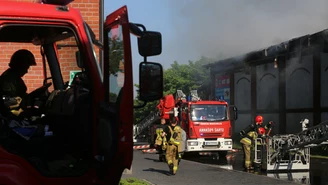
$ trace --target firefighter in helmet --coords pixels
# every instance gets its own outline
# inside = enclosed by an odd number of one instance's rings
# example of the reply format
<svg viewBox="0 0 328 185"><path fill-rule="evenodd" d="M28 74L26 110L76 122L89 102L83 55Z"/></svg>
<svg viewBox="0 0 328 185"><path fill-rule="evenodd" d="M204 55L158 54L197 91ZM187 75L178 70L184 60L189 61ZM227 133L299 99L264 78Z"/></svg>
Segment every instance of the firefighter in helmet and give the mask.
<svg viewBox="0 0 328 185"><path fill-rule="evenodd" d="M174 116L170 115L170 125L165 128L162 136L164 137L165 136L167 142L166 155L167 164L168 164L170 171L172 175L175 175L178 169L179 159L178 154L182 151L181 144L181 127L177 125L177 118Z"/></svg>
<svg viewBox="0 0 328 185"><path fill-rule="evenodd" d="M27 72L28 74L28 69L32 66L36 65L35 59L33 54L29 51L24 49L23 49L16 51L12 56L9 64L9 68L4 72L2 73L1 78L2 83L1 84L1 89L3 93L9 96L14 97L24 97L26 94L27 88L22 78Z"/></svg>
<svg viewBox="0 0 328 185"><path fill-rule="evenodd" d="M21 102L26 105L26 102L28 102L27 89L25 83L22 78L28 71L29 68L36 65L36 62L34 56L30 51L23 49L16 51L12 56L9 63L9 68L4 72L2 74L0 78L0 88L2 95L13 98L17 99L18 106Z"/></svg>
<svg viewBox="0 0 328 185"><path fill-rule="evenodd" d="M163 129L164 129L166 125L166 121L163 117L161 120L161 124L157 126L156 131L156 133L155 146L158 151L159 155L159 159L160 161L164 161L165 159L165 151L166 147L165 143L166 144L164 140L163 141L164 137L162 137Z"/></svg>
<svg viewBox="0 0 328 185"><path fill-rule="evenodd" d="M270 121L264 128L264 131L262 125L263 121L263 117L259 115L255 117L255 123L253 123L249 125L244 129L241 131L240 132L241 137L242 135L242 139L240 141L243 147L244 155L244 165L246 170L250 170L254 169L254 168L251 161L251 150L252 146L254 146L256 139L257 138L259 134L263 136L265 136L265 130L271 128L271 124L274 122Z"/></svg>

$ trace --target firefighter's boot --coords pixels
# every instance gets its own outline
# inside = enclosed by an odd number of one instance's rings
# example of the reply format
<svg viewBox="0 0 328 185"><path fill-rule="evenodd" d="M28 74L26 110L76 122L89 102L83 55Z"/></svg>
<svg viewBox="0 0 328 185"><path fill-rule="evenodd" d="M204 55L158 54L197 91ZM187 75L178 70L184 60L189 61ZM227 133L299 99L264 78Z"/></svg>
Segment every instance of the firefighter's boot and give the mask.
<svg viewBox="0 0 328 185"><path fill-rule="evenodd" d="M173 173L173 169L174 165L172 164L173 163L169 164L169 167L170 173L174 175Z"/></svg>
<svg viewBox="0 0 328 185"><path fill-rule="evenodd" d="M179 165L182 157L182 156L179 152L178 157L178 163Z"/></svg>
<svg viewBox="0 0 328 185"><path fill-rule="evenodd" d="M175 175L177 171L178 167L176 166L173 167L172 175Z"/></svg>

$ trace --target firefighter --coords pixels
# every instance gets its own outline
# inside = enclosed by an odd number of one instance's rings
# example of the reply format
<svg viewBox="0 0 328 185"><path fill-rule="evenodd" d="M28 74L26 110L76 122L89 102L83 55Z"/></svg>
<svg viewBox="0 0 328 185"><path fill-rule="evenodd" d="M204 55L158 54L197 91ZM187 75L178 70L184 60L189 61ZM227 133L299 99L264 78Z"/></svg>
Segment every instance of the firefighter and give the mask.
<svg viewBox="0 0 328 185"><path fill-rule="evenodd" d="M241 131L240 132L240 136L241 134L242 138L240 141L242 145L244 154L244 166L246 170L250 170L254 169L251 162L251 147L257 137L257 133L256 130L257 130L259 126L261 126L263 121L263 117L261 116L256 116L255 120L255 124L253 123L247 126L246 128Z"/></svg>
<svg viewBox="0 0 328 185"><path fill-rule="evenodd" d="M15 98L18 100L17 103L21 108L24 103L26 107L26 105L29 100L26 92L27 90L25 83L22 78L28 71L29 67L32 66L36 65L36 62L34 56L30 51L23 49L16 51L12 56L9 63L9 68L4 72L2 74L0 78L0 89L3 96L6 96L11 98ZM18 114L22 112L22 108L17 111L12 113L19 115Z"/></svg>
<svg viewBox="0 0 328 185"><path fill-rule="evenodd" d="M161 123L156 129L156 135L155 144L157 151L158 149L159 159L161 162L165 160L165 148L166 150L165 140L163 143L163 138L165 137L162 137L163 129L164 129L166 124L166 120L163 118L161 119Z"/></svg>
<svg viewBox="0 0 328 185"><path fill-rule="evenodd" d="M34 56L30 51L23 49L16 51L12 56L9 64L9 68L4 72L2 73L1 78L1 89L3 94L12 97L25 97L26 95L27 88L22 78L27 72L28 74L28 69L32 66L36 65L36 62Z"/></svg>
<svg viewBox="0 0 328 185"><path fill-rule="evenodd" d="M263 121L263 117L259 115L255 117L255 123L253 123L249 125L244 129L241 131L240 132L241 137L242 135L242 139L240 141L243 147L244 157L244 166L246 170L251 170L255 168L252 166L251 157L251 147L254 146L256 139L258 136L258 132L260 132L260 135L264 137L266 136L265 132L261 129ZM272 129L271 128L273 123L271 120L264 128L264 130Z"/></svg>
<svg viewBox="0 0 328 185"><path fill-rule="evenodd" d="M178 160L180 165L181 160L185 150L186 136L187 138L186 133L182 128L181 130L181 145L180 143L181 147L181 151L179 151L178 156Z"/></svg>
<svg viewBox="0 0 328 185"><path fill-rule="evenodd" d="M170 172L173 175L175 175L178 169L179 160L178 153L182 151L181 144L181 127L177 125L177 118L173 116L170 116L170 125L166 127L165 128L162 136L164 137L164 135L167 142L166 157L166 158L168 166L169 166Z"/></svg>

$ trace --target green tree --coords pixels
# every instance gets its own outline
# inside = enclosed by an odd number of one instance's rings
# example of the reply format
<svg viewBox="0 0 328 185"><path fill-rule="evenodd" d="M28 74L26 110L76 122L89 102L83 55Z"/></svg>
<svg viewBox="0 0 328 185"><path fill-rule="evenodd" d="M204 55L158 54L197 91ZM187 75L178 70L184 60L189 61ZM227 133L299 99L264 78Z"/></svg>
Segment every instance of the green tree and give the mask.
<svg viewBox="0 0 328 185"><path fill-rule="evenodd" d="M207 99L210 93L210 86L209 71L202 66L209 63L214 60L205 57L201 57L201 59L195 62L189 60L188 64L184 64L180 65L177 61L174 61L170 68L164 71L164 94L171 94L178 90L182 90L185 94L189 94L190 90L197 90L199 96L203 99Z"/></svg>
<svg viewBox="0 0 328 185"><path fill-rule="evenodd" d="M152 112L156 110L156 106L158 105L159 101L155 101L151 102L147 102L146 106L142 108L134 109L134 118L135 122L133 123L137 124L143 119L149 115ZM140 101L139 98L139 92L134 101L134 105L142 105L143 103L143 101ZM139 87L136 83L134 86L138 88Z"/></svg>
<svg viewBox="0 0 328 185"><path fill-rule="evenodd" d="M164 71L164 90L163 94L165 95L172 94L176 92L176 90L182 90L186 95L189 94L190 90L198 90L198 95L203 99L208 99L210 92L210 86L209 71L202 66L209 63L214 60L205 57L201 57L201 59L195 62L189 60L188 64L180 64L176 61L172 64L170 68ZM135 123L136 124L138 123L152 112L156 110L156 106L158 105L159 101L153 101L155 102L150 102L144 107L139 109L135 109L134 113ZM134 105L139 105L143 103L141 101L137 100L139 96L137 96ZM134 85L137 87L139 85Z"/></svg>
<svg viewBox="0 0 328 185"><path fill-rule="evenodd" d="M109 51L110 69L110 74L117 76L117 72L119 72L120 63L121 61L124 62L124 58L123 41L120 37L114 36L112 39L110 36L109 41Z"/></svg>

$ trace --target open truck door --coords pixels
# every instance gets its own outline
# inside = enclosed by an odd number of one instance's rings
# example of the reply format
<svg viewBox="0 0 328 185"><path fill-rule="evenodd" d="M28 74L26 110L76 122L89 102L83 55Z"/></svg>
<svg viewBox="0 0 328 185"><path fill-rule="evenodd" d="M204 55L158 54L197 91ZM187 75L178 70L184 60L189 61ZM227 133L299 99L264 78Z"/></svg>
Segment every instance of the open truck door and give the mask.
<svg viewBox="0 0 328 185"><path fill-rule="evenodd" d="M99 152L104 158L103 162L104 166L103 171L103 180L108 184L119 184L122 173L125 168L130 168L132 163L133 147L133 141L132 137L133 133L133 84L132 67L131 48L127 7L125 6L107 16L104 26L104 50L103 75L103 81L105 92L105 103L100 107L99 116L99 122L97 130L98 134L98 146Z"/></svg>
<svg viewBox="0 0 328 185"><path fill-rule="evenodd" d="M130 33L138 37L138 44L139 54L144 57L144 61L139 64L139 86L140 84L139 92L140 100L145 102L157 100L161 98L163 94L163 70L160 64L152 62L147 62L147 56L157 55L161 53L161 34L158 32L152 32L146 31L144 25L129 23L128 16L127 7L124 6L107 16L104 26L104 52L103 75L103 80L105 91L105 100L104 105L100 107L99 116L99 122L97 130L98 134L98 151L103 157L104 170L103 179L107 184L119 184L122 173L126 168L130 169L133 157L133 107L137 108L133 104L133 69L131 53L131 48ZM143 27L143 32L138 28Z"/></svg>

